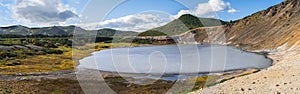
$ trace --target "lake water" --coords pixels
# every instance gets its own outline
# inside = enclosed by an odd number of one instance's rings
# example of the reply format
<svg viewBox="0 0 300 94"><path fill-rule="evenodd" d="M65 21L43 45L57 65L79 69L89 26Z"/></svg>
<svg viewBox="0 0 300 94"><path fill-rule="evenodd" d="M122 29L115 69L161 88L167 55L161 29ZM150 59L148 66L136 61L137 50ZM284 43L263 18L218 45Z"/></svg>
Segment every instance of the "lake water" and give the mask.
<svg viewBox="0 0 300 94"><path fill-rule="evenodd" d="M78 68L82 68L95 69L103 71L115 72L124 73L129 73L131 77L140 77L153 78L162 77L162 79L166 79L183 78L191 77L209 73L219 73L224 71L228 71L241 69L254 68L259 69L266 68L272 65L272 61L264 56L253 53L247 52L228 46L204 45L168 45L166 46L140 47L120 48L111 49L107 50L103 50L96 52L92 53L92 56L87 57L81 60ZM139 74L139 76L131 76L135 74Z"/></svg>

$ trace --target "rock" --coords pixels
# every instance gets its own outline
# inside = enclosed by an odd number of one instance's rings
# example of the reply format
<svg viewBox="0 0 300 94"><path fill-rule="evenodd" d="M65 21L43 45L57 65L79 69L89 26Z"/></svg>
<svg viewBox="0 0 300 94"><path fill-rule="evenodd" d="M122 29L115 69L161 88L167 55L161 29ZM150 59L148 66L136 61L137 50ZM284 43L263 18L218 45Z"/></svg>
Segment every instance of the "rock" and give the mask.
<svg viewBox="0 0 300 94"><path fill-rule="evenodd" d="M276 94L281 94L278 90Z"/></svg>
<svg viewBox="0 0 300 94"><path fill-rule="evenodd" d="M243 87L242 89L241 87L241 91L244 91Z"/></svg>
<svg viewBox="0 0 300 94"><path fill-rule="evenodd" d="M267 77L264 77L264 79L267 79Z"/></svg>

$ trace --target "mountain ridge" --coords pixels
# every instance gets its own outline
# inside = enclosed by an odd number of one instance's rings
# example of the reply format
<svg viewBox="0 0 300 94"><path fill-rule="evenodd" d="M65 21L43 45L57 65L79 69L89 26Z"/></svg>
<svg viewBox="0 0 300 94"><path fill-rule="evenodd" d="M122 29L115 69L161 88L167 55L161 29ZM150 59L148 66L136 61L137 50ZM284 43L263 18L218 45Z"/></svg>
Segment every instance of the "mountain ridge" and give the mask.
<svg viewBox="0 0 300 94"><path fill-rule="evenodd" d="M224 34L228 45L234 46L250 52L259 52L263 53L267 57L273 60L273 64L269 68L265 69L253 74L235 78L207 88L191 93L192 94L209 94L213 93L222 94L259 93L263 94L274 93L278 93L287 94L294 93L296 94L300 92L293 87L299 87L299 76L295 76L299 73L300 49L300 8L300 4L299 0L286 0L281 3L262 11L260 11L252 15L226 25L222 27L216 27L217 28L221 28L224 30L217 31ZM200 27L196 33L206 32L204 31L200 31Z"/></svg>
<svg viewBox="0 0 300 94"><path fill-rule="evenodd" d="M155 33L155 36L163 36L167 35L170 36L180 34L196 28L203 27L217 26L227 24L227 22L218 19L212 18L200 18L190 14L185 14L179 17L179 18L172 21L162 26L151 29L146 31L140 34L143 36L151 36L152 33Z"/></svg>
<svg viewBox="0 0 300 94"><path fill-rule="evenodd" d="M75 29L81 31L86 31L86 32L90 31L94 31L98 32L98 37L109 37L117 35L115 36L136 36L134 35L143 36L163 36L167 35L170 36L182 33L187 31L193 29L200 27L215 26L226 24L227 22L218 19L210 18L200 18L190 14L185 14L165 25L152 29L146 31L139 34L137 32L131 31L124 31L116 30L108 28L105 28L97 30L86 30L79 27L73 25L67 26L59 26L41 27L37 27L31 28L24 26L20 25L16 25L5 27L0 27L0 35L5 36L3 35L18 36L30 36L34 35L53 36L72 36L74 32Z"/></svg>
<svg viewBox="0 0 300 94"><path fill-rule="evenodd" d="M274 48L279 47L286 44L290 47L295 44L300 38L299 36L298 38L300 27L300 18L297 16L300 15L300 5L299 1L295 0L287 0L279 4L273 6L265 10L260 11L250 16L244 18L233 23L229 24L225 27L225 30L226 38L230 40L227 40L230 42L234 45L240 46L246 44L244 47L248 49L252 48L256 49L260 48L266 49L270 49Z"/></svg>
<svg viewBox="0 0 300 94"><path fill-rule="evenodd" d="M202 27L187 31L191 33L186 33L181 36L186 37L193 36L198 43L210 43L217 40L222 41L226 41L226 44L249 50L275 49L282 46L286 45L288 47L292 47L299 44L300 36L300 17L297 16L300 15L300 2L296 0L286 0L286 1L273 6L265 10L260 11L248 16L238 20L229 22L229 23L221 26L217 26L212 29L210 28L204 28ZM208 37L208 33L211 35ZM209 39L209 37L212 38L213 39Z"/></svg>
<svg viewBox="0 0 300 94"><path fill-rule="evenodd" d="M36 27L30 28L25 26L19 25L12 25L14 26L0 27L0 33L1 37L9 37L7 38L14 37L19 37L38 36L44 37L59 36L73 36L76 29L76 31L85 32L89 32L96 31L97 33L97 37L111 37L116 35L117 36L131 36L136 35L139 33L132 31L122 31L118 30L110 29L105 28L97 30L86 30L79 27L73 25L67 26L59 26L41 27Z"/></svg>

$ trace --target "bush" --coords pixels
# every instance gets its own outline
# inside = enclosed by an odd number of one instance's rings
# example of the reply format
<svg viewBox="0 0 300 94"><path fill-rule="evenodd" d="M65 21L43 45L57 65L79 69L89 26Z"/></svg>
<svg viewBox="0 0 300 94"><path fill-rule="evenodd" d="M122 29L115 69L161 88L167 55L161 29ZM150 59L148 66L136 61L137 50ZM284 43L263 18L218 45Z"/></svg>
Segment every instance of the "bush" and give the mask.
<svg viewBox="0 0 300 94"><path fill-rule="evenodd" d="M45 51L49 54L63 54L63 51L59 50L51 49L49 49Z"/></svg>
<svg viewBox="0 0 300 94"><path fill-rule="evenodd" d="M21 64L20 62L8 62L6 63L5 64L5 65L10 66L22 65Z"/></svg>
<svg viewBox="0 0 300 94"><path fill-rule="evenodd" d="M138 35L141 36L165 36L168 35L162 32L153 30L148 30L150 31L143 32Z"/></svg>
<svg viewBox="0 0 300 94"><path fill-rule="evenodd" d="M14 53L8 52L9 51L5 51L0 53L0 58L6 58L11 57L15 57L18 56Z"/></svg>

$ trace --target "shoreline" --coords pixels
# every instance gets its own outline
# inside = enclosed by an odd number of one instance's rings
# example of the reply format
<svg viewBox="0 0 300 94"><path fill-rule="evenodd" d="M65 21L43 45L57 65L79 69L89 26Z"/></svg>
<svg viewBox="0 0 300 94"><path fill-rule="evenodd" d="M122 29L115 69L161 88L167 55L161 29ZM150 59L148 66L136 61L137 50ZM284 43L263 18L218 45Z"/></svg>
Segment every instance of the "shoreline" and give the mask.
<svg viewBox="0 0 300 94"><path fill-rule="evenodd" d="M166 73L161 76L165 76L180 75L201 75L206 76L212 74L224 74L237 71L243 71L256 69L256 71L259 68L242 68L240 69L232 69L228 70L212 71L203 72L187 73ZM76 74L76 70L58 70L60 71L45 72L41 72L25 73L7 74L0 74L0 78L4 76L41 76L54 75L69 74L73 73ZM139 75L154 75L152 76L158 75L162 75L159 73L135 73L117 72L105 71L94 69L87 69L90 70L94 70L98 71L102 73L111 73L115 74L115 73L119 74L123 74L134 75L134 74ZM255 54L262 55L267 59L271 60L271 64L273 65L269 66L269 67L273 66L274 62L273 62L274 60L268 56L269 53L266 54L259 52L248 51L240 48L238 47L232 46L230 47L235 47L233 48L238 49L247 52ZM143 45L133 46L136 47L147 47L158 46L162 46L179 45L177 44L170 44L168 45ZM96 52L91 52L89 56L83 57L83 58L79 60L81 60L85 58L94 55L92 54L99 51L94 51ZM213 44L211 45L218 46L227 46L225 45L217 44ZM210 45L196 44L192 44L195 45L208 46ZM178 44L181 45L190 45L188 44ZM260 70L267 69L265 68L261 68L263 69L259 69ZM124 47L118 47L121 48L126 48ZM112 49L116 49L114 48L109 48ZM108 50L110 49L106 49L104 50ZM78 65L74 66L77 67ZM128 47L127 45L126 47Z"/></svg>
<svg viewBox="0 0 300 94"><path fill-rule="evenodd" d="M35 81L48 80L63 79L67 79L71 80L78 81L77 77L76 70L60 70L62 71L46 72L38 72L30 73L18 74L20 73L14 74L0 74L0 81ZM234 77L233 79L250 71L254 71L258 69L244 68L246 69L239 69L223 71L220 73L211 72L207 72L205 73L209 75L197 76L191 78L206 77L211 75L209 74L221 76L217 78L213 78L214 81L215 79L214 83L218 83L212 86L214 86L220 84L219 82L225 79L231 78ZM103 71L98 70L88 69L88 71L99 71L101 74L103 78L109 78L109 80L112 76L112 79L116 78L121 77L119 73L115 72L111 72ZM203 74L203 72L201 73L185 73L188 74ZM176 75L176 73L174 74L168 74L164 76L172 75ZM149 78L141 78L147 80L152 80ZM250 53L258 54L259 53L253 52ZM263 55L268 58L270 58L266 55ZM143 47L144 45L142 46L136 46L139 47ZM93 52L89 54L92 55ZM162 46L166 46L164 45L159 45ZM271 59L272 61L273 64L273 59ZM144 75L148 75L146 74L141 74ZM88 80L90 79L86 79L84 80ZM163 81L167 81L169 80L165 80ZM146 46L149 47L149 45ZM151 46L153 46L152 44ZM234 48L236 48L235 46ZM239 49L238 47L237 49ZM240 50L242 50L241 48ZM264 70L263 68L262 70ZM213 84L212 82L211 84ZM207 88L206 86L205 88Z"/></svg>
<svg viewBox="0 0 300 94"><path fill-rule="evenodd" d="M163 46L184 45L189 45L206 46L224 46L233 47L235 49L249 53L253 54L260 55L264 56L264 58L270 60L270 64L271 63L269 67L273 66L274 62L274 60L273 59L269 57L269 53L257 52L250 51L242 49L238 47L229 45L215 44L208 45L206 44L170 44L166 45L140 45L131 47L129 48L142 47L159 47ZM257 69L267 69L265 68L254 68L248 67L250 68L231 69L227 70L211 71L199 72L187 73L181 72L183 73L165 73L162 75L179 75L198 74L202 74L206 75L204 74L218 73L222 73L236 71L242 70ZM134 73L122 72L110 71L106 71L95 69L90 69L93 70L97 70L103 72L122 73L120 74L132 74L149 75L161 75L161 73ZM95 52L90 53L90 55L88 56L87 57L93 56L92 55L95 53L100 51L95 51ZM112 48L108 49L104 49L106 50L115 49L119 49L117 48ZM120 47L121 49L123 48L127 48L125 47ZM81 59L79 60L81 60L85 58L87 58L85 57ZM75 67L77 67L81 64L79 63L80 64ZM87 68L82 68L85 69L89 69ZM103 50L99 50L101 51Z"/></svg>

